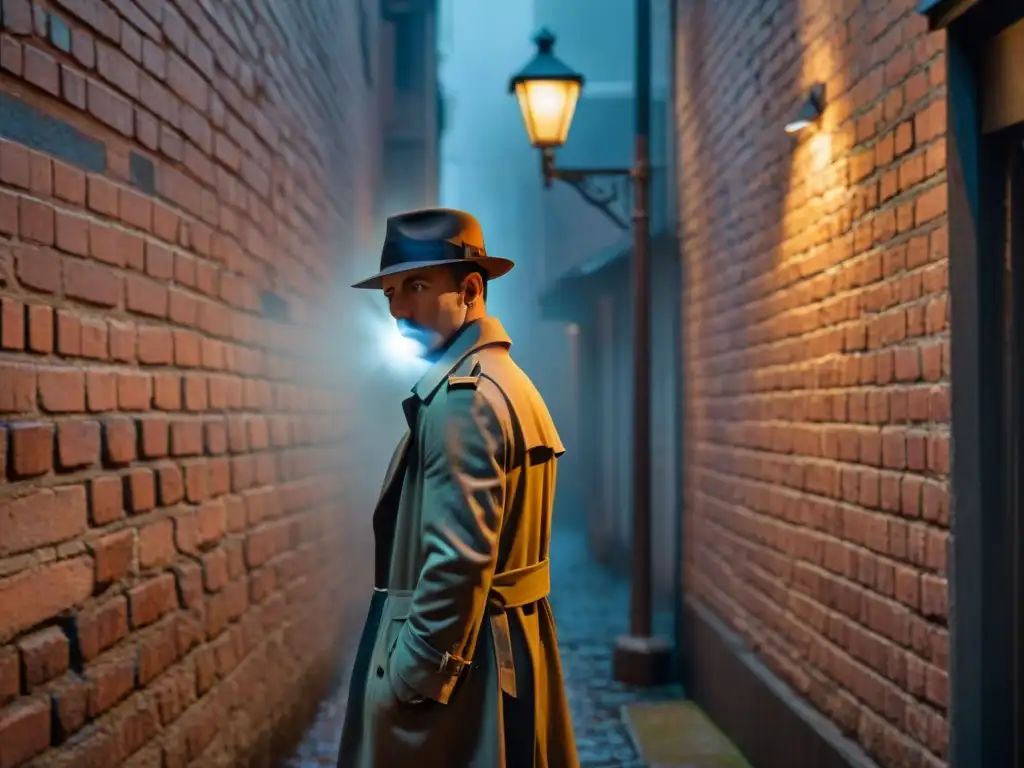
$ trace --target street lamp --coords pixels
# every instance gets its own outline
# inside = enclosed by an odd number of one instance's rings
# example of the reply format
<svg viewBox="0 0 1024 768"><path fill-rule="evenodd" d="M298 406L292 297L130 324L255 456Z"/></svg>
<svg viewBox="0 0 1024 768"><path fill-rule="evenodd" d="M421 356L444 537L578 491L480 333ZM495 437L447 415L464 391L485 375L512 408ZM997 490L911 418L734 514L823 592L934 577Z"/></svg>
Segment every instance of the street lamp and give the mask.
<svg viewBox="0 0 1024 768"><path fill-rule="evenodd" d="M528 137L532 145L548 152L563 145L567 138L584 78L566 65L552 53L555 37L548 29L543 29L533 38L539 53L510 81L510 91L515 93L518 99Z"/></svg>
<svg viewBox="0 0 1024 768"><path fill-rule="evenodd" d="M584 78L553 55L555 35L544 29L534 39L538 54L510 80L509 91L517 95L529 141L541 151L543 181L548 188L555 178L567 183L623 230L630 230L630 222L613 207L619 197L618 180L632 180L633 286L634 291L632 484L633 488L633 521L631 578L630 633L616 640L613 659L613 674L618 681L631 685L650 686L666 682L670 674L671 655L668 640L653 635L651 555L651 426L650 397L651 384L650 227L650 165L649 160L651 61L651 13L649 0L636 0L636 67L634 160L631 168L565 169L556 167L555 150L566 142ZM603 180L609 188L602 190L597 185Z"/></svg>

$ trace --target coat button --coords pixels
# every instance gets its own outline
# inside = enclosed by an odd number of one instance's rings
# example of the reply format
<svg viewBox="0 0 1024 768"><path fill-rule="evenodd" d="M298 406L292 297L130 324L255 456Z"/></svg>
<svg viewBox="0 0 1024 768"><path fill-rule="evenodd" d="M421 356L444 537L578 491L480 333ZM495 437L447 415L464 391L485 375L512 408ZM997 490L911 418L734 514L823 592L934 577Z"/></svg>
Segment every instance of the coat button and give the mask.
<svg viewBox="0 0 1024 768"><path fill-rule="evenodd" d="M378 665L376 669L376 676L381 679L384 675L384 671L383 667Z"/></svg>

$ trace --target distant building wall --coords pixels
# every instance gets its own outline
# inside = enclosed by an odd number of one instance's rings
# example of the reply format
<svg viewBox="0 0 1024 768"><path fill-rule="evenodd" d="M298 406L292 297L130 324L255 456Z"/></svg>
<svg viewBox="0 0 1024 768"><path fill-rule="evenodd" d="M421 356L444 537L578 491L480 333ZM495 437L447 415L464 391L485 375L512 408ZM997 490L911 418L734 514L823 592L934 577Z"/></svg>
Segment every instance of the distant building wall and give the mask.
<svg viewBox="0 0 1024 768"><path fill-rule="evenodd" d="M383 164L378 206L385 212L395 212L436 204L439 192L439 147L442 116L439 111L437 24L437 0L385 0L381 39L382 87L381 127L383 148Z"/></svg>

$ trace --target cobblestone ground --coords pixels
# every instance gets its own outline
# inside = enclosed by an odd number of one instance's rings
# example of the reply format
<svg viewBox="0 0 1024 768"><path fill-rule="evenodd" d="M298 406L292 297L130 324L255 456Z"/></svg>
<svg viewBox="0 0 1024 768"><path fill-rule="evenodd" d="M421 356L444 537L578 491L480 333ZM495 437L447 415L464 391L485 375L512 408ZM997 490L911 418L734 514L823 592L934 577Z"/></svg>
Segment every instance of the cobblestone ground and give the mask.
<svg viewBox="0 0 1024 768"><path fill-rule="evenodd" d="M569 700L572 711L580 758L584 768L643 768L621 716L621 707L628 702L679 697L682 691L675 687L639 691L625 687L611 680L611 650L614 638L626 631L628 624L628 585L591 560L584 536L572 530L556 531L552 547L552 605L556 620ZM323 703L318 718L295 753L281 768L308 768L334 765L348 687L343 684L334 695ZM671 629L671 616L661 615L658 620L660 632L667 635Z"/></svg>

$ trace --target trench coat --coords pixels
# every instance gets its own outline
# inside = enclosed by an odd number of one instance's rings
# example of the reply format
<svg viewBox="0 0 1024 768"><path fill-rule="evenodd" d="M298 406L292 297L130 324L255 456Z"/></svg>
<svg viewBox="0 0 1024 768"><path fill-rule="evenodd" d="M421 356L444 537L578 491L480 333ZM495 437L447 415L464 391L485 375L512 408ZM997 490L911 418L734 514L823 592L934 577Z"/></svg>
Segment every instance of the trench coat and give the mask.
<svg viewBox="0 0 1024 768"><path fill-rule="evenodd" d="M352 674L338 762L339 768L578 768L579 764L565 690L553 616L547 597L550 586L548 560L557 458L564 450L546 406L530 380L508 355L511 342L498 320L489 316L466 326L402 404L410 428L394 453L374 514L376 570L374 592Z"/></svg>

